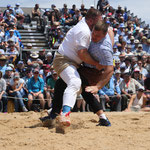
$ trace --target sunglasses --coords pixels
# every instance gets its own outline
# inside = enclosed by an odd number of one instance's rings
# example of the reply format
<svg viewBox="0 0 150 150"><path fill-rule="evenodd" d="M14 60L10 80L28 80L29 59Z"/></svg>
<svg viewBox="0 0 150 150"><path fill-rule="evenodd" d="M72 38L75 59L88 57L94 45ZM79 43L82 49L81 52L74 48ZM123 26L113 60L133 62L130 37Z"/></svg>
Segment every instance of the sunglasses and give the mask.
<svg viewBox="0 0 150 150"><path fill-rule="evenodd" d="M34 74L39 74L39 72L34 72Z"/></svg>
<svg viewBox="0 0 150 150"><path fill-rule="evenodd" d="M139 90L140 92L144 92L144 90Z"/></svg>

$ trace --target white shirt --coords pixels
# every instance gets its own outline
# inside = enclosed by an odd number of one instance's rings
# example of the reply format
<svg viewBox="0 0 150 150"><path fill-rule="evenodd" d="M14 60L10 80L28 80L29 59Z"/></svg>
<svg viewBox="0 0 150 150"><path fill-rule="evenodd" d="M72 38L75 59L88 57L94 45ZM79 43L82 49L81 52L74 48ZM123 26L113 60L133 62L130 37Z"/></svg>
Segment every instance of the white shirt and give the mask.
<svg viewBox="0 0 150 150"><path fill-rule="evenodd" d="M68 32L65 38L64 39L64 40L60 46L58 52L63 55L68 57L69 58L73 61L77 63L77 64L81 64L82 62L82 61L78 56L77 51L78 53L78 50L84 49L88 49L89 47L89 46L91 39L91 32L85 20L85 18L81 18L83 19L76 25L71 29Z"/></svg>
<svg viewBox="0 0 150 150"><path fill-rule="evenodd" d="M22 83L24 84L24 80L20 78L16 86L16 88L19 88ZM14 80L12 78L10 81L10 85L13 86L14 84Z"/></svg>

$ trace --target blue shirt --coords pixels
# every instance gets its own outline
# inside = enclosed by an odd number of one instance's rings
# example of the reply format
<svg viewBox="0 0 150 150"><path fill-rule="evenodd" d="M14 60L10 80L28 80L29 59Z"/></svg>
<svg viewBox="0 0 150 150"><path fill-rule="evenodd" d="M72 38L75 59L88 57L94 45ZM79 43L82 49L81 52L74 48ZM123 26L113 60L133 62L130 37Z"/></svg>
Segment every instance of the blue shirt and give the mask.
<svg viewBox="0 0 150 150"><path fill-rule="evenodd" d="M99 90L99 95L105 95L112 96L115 94L115 90L118 94L122 94L121 93L119 86L120 85L116 85L115 87L114 79L112 76L108 84L106 84L103 88Z"/></svg>
<svg viewBox="0 0 150 150"><path fill-rule="evenodd" d="M42 78L38 77L38 79L36 83L34 77L35 76L31 77L28 81L27 85L29 93L34 92L36 93L40 91L43 93L44 89L44 80Z"/></svg>
<svg viewBox="0 0 150 150"><path fill-rule="evenodd" d="M109 66L113 65L113 55L112 44L111 40L109 36L109 34L107 34L102 40L96 43L92 42L90 44L88 51L89 53L93 58L94 59L99 62L99 64L107 66ZM86 64L84 65L91 68L95 68L96 67L88 64Z"/></svg>

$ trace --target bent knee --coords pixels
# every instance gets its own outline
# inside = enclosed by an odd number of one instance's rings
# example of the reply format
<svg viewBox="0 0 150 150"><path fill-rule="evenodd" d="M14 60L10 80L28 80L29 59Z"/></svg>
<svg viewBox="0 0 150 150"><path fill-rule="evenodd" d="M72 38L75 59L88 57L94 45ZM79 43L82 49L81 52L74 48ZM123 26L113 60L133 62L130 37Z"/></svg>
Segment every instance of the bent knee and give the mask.
<svg viewBox="0 0 150 150"><path fill-rule="evenodd" d="M73 78L70 82L69 85L70 87L76 89L78 92L80 90L81 86L81 79L77 78Z"/></svg>

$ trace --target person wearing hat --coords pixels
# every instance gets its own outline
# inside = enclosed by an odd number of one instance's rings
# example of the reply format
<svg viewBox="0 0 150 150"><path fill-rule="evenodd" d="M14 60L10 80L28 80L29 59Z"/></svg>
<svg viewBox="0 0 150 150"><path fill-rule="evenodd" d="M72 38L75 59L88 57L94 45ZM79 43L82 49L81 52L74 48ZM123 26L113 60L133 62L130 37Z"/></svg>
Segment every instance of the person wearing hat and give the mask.
<svg viewBox="0 0 150 150"><path fill-rule="evenodd" d="M118 60L119 59L120 51L119 53L117 45L114 45L113 48L113 58L114 60Z"/></svg>
<svg viewBox="0 0 150 150"><path fill-rule="evenodd" d="M144 86L144 81L142 77L142 73L141 75L140 70L139 68L135 68L133 72L132 77L133 78L137 81L143 86Z"/></svg>
<svg viewBox="0 0 150 150"><path fill-rule="evenodd" d="M44 80L40 77L39 76L39 69L35 68L33 71L33 76L29 79L27 84L28 94L28 109L31 110L31 107L34 99L36 98L40 100L40 105L43 110L45 106L44 93L43 95L44 89Z"/></svg>
<svg viewBox="0 0 150 150"><path fill-rule="evenodd" d="M126 112L133 111L137 111L135 112L139 111L142 111L143 110L144 112L147 100L146 96L144 94L144 87L142 86L140 87L139 88L135 94L131 96L127 109L125 110Z"/></svg>
<svg viewBox="0 0 150 150"><path fill-rule="evenodd" d="M135 41L134 36L131 36L130 41L131 48L131 52L133 52L135 49L134 50L135 46L134 39Z"/></svg>
<svg viewBox="0 0 150 150"><path fill-rule="evenodd" d="M3 74L4 76L5 74L5 73L7 66L6 61L7 63L7 59L4 55L0 57L0 70Z"/></svg>
<svg viewBox="0 0 150 150"><path fill-rule="evenodd" d="M43 61L37 57L39 57L39 56L36 52L32 52L30 55L30 57L27 61L27 65L33 68L39 67L43 65Z"/></svg>
<svg viewBox="0 0 150 150"><path fill-rule="evenodd" d="M115 69L114 76L114 81L115 85L119 85L120 87L120 85L123 80L123 78L121 78L121 72L118 68L116 71Z"/></svg>
<svg viewBox="0 0 150 150"><path fill-rule="evenodd" d="M56 81L59 79L57 72L53 70L51 73L51 76L48 77L46 82L48 91L50 92L50 100L48 102L48 106L51 106L51 102L54 97L54 89Z"/></svg>
<svg viewBox="0 0 150 150"><path fill-rule="evenodd" d="M147 53L144 51L143 50L142 44L138 44L138 48L132 53L139 56L142 56Z"/></svg>
<svg viewBox="0 0 150 150"><path fill-rule="evenodd" d="M27 112L28 111L26 107L25 106L23 99L22 100L23 94L23 89L24 81L21 77L20 79L20 76L18 72L15 72L13 77L12 78L11 80L10 78L10 83L8 87L8 96L10 96L14 97L15 112L19 112L19 106L20 106L23 112Z"/></svg>
<svg viewBox="0 0 150 150"><path fill-rule="evenodd" d="M22 9L20 7L20 3L16 3L16 7L14 7L14 13L16 18L20 21L20 25L22 25L24 21L24 17L25 19L24 14L24 13Z"/></svg>
<svg viewBox="0 0 150 150"><path fill-rule="evenodd" d="M119 34L117 33L118 31L118 29L116 28L113 29L114 33L114 43L118 42L119 40Z"/></svg>
<svg viewBox="0 0 150 150"><path fill-rule="evenodd" d="M25 76L26 68L25 70L25 65L23 61L18 61L16 68L16 72L19 72L20 73L20 77L23 78Z"/></svg>
<svg viewBox="0 0 150 150"><path fill-rule="evenodd" d="M7 54L7 58L9 61L9 63L14 63L16 59L19 55L18 51L16 50L15 45L16 44L12 43L9 45L9 47L6 52Z"/></svg>
<svg viewBox="0 0 150 150"><path fill-rule="evenodd" d="M51 52L49 52L46 54L46 58L43 63L45 64L49 64L51 67L53 60L53 56Z"/></svg>
<svg viewBox="0 0 150 150"><path fill-rule="evenodd" d="M129 43L126 47L126 54L124 55L129 56L133 56L133 52L132 54L131 49L132 47Z"/></svg>
<svg viewBox="0 0 150 150"><path fill-rule="evenodd" d="M142 86L139 82L132 78L131 79L131 74L129 70L127 69L124 71L123 80L120 85L121 93L123 94L122 97L122 110L125 110L127 107L128 101L129 103L128 99L130 99L133 93L134 94L135 94L137 89Z"/></svg>
<svg viewBox="0 0 150 150"><path fill-rule="evenodd" d="M5 74L6 75L3 75L4 80L5 79L7 86L9 86L10 82L10 80L12 77L14 73L13 74L13 69L12 68L8 66L6 69Z"/></svg>
<svg viewBox="0 0 150 150"><path fill-rule="evenodd" d="M135 32L134 31L133 36L136 38L134 39L139 39L140 35L140 27L136 27Z"/></svg>
<svg viewBox="0 0 150 150"><path fill-rule="evenodd" d="M6 81L4 80L2 72L0 70L0 103L1 101L3 105L1 106L3 106L3 110L1 111L6 112L7 112L7 104L6 91Z"/></svg>
<svg viewBox="0 0 150 150"><path fill-rule="evenodd" d="M14 30L12 29L10 30L9 31L9 35L5 36L5 41L4 39L5 43L5 46L8 47L9 46L9 42L10 40L14 43L16 48L17 48L18 51L19 49L19 41L17 37L17 36L14 35Z"/></svg>
<svg viewBox="0 0 150 150"><path fill-rule="evenodd" d="M125 28L124 23L121 23L119 26L118 35L120 35L124 36L125 35L124 28Z"/></svg>

